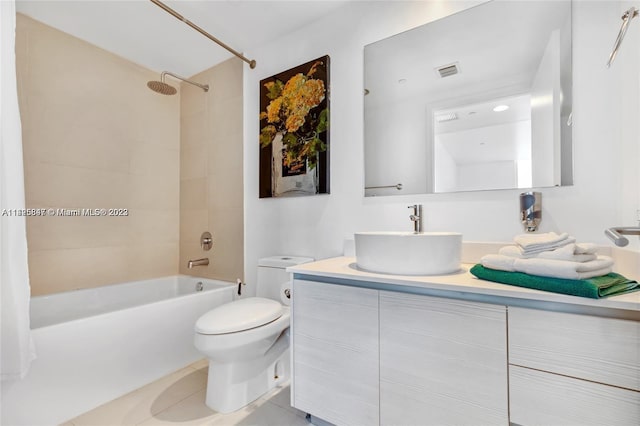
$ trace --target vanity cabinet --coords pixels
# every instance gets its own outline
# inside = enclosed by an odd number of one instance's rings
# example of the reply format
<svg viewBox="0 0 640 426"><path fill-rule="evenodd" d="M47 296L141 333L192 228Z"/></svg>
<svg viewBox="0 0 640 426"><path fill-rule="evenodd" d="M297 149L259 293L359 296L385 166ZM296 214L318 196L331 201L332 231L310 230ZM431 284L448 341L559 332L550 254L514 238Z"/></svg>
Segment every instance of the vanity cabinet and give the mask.
<svg viewBox="0 0 640 426"><path fill-rule="evenodd" d="M506 306L504 306L386 291L380 291L380 423L384 425L403 424L422 425L504 425L508 423L507 354Z"/></svg>
<svg viewBox="0 0 640 426"><path fill-rule="evenodd" d="M539 424L621 425L640 424L640 323L635 321L593 316L509 307L509 363L511 422L522 425Z"/></svg>
<svg viewBox="0 0 640 426"><path fill-rule="evenodd" d="M506 337L506 307L500 306L295 279L293 284L292 359L292 406L336 425L453 424L508 424Z"/></svg>
<svg viewBox="0 0 640 426"><path fill-rule="evenodd" d="M379 425L378 324L378 290L298 280L293 281L293 292L291 337L293 375L292 373L291 403L294 407L337 425Z"/></svg>
<svg viewBox="0 0 640 426"><path fill-rule="evenodd" d="M591 299L538 291L479 280L469 273L424 277L374 274L353 267L353 258L340 257L294 267L292 334L293 371L292 378L292 402L295 407L338 425L548 425L640 425L640 291L602 299Z"/></svg>

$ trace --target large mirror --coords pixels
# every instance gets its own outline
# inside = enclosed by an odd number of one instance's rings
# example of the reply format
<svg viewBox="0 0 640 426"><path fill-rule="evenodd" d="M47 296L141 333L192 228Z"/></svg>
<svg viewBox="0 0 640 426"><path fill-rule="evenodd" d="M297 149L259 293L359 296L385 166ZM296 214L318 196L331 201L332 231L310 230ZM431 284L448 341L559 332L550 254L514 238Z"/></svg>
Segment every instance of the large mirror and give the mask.
<svg viewBox="0 0 640 426"><path fill-rule="evenodd" d="M366 46L364 52L364 102L365 196L434 193L572 185L572 131L571 1L506 1L494 0Z"/></svg>

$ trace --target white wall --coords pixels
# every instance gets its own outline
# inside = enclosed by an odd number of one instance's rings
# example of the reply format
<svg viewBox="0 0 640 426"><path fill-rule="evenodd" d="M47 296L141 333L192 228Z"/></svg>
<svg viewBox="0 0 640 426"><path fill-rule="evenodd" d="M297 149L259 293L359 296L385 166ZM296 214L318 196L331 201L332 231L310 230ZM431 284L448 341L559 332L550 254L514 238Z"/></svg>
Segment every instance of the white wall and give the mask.
<svg viewBox="0 0 640 426"><path fill-rule="evenodd" d="M531 117L532 157L533 183L540 186L552 186L560 184L560 145L561 127L559 122L561 101L560 46L560 35L558 30L552 32L532 84L531 91Z"/></svg>
<svg viewBox="0 0 640 426"><path fill-rule="evenodd" d="M342 254L342 238L356 231L371 230L410 230L407 204L424 203L426 231L446 230L463 232L465 240L507 241L522 230L518 215L518 190L487 191L468 193L363 198L363 46L367 44L479 2L355 2L346 9L328 16L277 41L246 53L257 60L258 68L244 73L245 276L250 290L255 283L257 259L262 256L283 253L325 258ZM620 4L616 2L579 2L574 3L574 187L543 188L543 211L541 231L567 231L582 241L610 244L603 235L604 228L620 224L629 217L629 205L620 201L626 197L638 198L638 175L634 171L633 182L626 186L620 184L625 174L619 166L623 153L638 153L638 90L633 91L630 99L620 102L624 92L638 83L638 59L627 60L636 65L635 71L622 71L622 66L607 70L604 66L620 23ZM287 199L258 199L259 80L325 54L331 55L331 194ZM632 50L629 42L626 55L638 55L639 49ZM623 141L621 128L633 126ZM622 114L623 103L627 110Z"/></svg>
<svg viewBox="0 0 640 426"><path fill-rule="evenodd" d="M428 189L428 178L431 174L431 161L428 156L427 138L428 130L426 104L425 99L419 98L408 101L403 100L390 107L388 104L372 107L368 110L369 116L365 130L364 137L367 141L367 149L364 153L365 157L365 165L366 186L377 186L403 184L402 194L415 194L426 193ZM398 189L382 189L368 190L366 195L391 195ZM403 167L396 167L399 163Z"/></svg>
<svg viewBox="0 0 640 426"><path fill-rule="evenodd" d="M511 161L502 161L462 164L458 166L458 185L457 190L461 191L476 190L482 190L488 188L512 188L517 187L517 172L515 159Z"/></svg>

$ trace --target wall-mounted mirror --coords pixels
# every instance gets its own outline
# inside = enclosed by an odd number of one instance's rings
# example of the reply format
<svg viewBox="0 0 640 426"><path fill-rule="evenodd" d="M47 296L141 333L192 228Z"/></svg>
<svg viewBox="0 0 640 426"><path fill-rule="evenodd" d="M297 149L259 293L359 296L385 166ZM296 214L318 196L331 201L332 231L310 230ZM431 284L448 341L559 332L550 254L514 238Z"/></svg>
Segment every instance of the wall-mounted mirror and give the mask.
<svg viewBox="0 0 640 426"><path fill-rule="evenodd" d="M571 1L536 1L518 2L494 0L366 46L364 52L364 102L365 196L433 193L572 185L572 113Z"/></svg>

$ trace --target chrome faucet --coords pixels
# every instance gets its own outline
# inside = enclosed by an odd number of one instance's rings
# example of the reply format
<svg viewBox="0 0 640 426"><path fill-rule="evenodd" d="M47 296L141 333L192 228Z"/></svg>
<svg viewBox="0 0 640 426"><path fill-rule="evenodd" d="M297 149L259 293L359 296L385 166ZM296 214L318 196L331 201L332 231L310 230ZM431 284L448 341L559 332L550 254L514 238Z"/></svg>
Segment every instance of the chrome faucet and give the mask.
<svg viewBox="0 0 640 426"><path fill-rule="evenodd" d="M207 258L200 258L202 259L190 260L188 262L188 268L190 269L194 267L195 266L204 266L209 265L209 259Z"/></svg>
<svg viewBox="0 0 640 426"><path fill-rule="evenodd" d="M414 234L423 233L423 210L421 204L416 204L407 207L413 209L413 213L409 217L413 223L414 227Z"/></svg>
<svg viewBox="0 0 640 426"><path fill-rule="evenodd" d="M616 246L622 247L627 246L630 241L622 235L636 235L640 236L640 227L613 227L605 230L604 232L606 236L614 242Z"/></svg>

